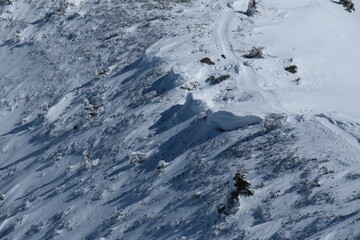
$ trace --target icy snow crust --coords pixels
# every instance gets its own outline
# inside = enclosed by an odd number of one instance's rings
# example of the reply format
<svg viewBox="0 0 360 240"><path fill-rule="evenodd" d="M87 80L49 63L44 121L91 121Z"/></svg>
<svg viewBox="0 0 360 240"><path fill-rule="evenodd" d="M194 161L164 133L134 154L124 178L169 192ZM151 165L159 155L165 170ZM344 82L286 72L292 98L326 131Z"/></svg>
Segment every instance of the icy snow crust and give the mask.
<svg viewBox="0 0 360 240"><path fill-rule="evenodd" d="M359 83L360 69L358 65L360 29L358 12L348 13L339 5L327 0L276 0L258 1L258 13L250 17L242 13L247 1L232 1L138 0L120 1L74 0L70 1L14 0L11 6L0 2L0 195L0 239L225 239L360 239L359 186L360 136ZM229 199L234 189L234 176L239 171L251 185L252 196L240 195L236 204L229 205ZM264 47L262 59L250 59L245 57L253 47ZM296 64L299 72L292 74L283 69ZM199 61L208 56L215 64L210 66ZM208 79L219 79L211 86Z"/></svg>

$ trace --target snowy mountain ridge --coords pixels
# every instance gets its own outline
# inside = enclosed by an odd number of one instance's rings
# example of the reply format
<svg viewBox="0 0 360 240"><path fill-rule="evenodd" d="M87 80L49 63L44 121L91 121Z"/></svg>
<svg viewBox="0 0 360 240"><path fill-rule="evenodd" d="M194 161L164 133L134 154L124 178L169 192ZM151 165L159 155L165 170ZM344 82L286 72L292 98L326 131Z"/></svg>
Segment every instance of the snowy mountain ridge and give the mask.
<svg viewBox="0 0 360 240"><path fill-rule="evenodd" d="M10 3L0 1L0 116L2 124L0 131L0 192L3 198L0 202L0 239L360 239L359 189L360 125L358 69L357 64L360 49L357 45L359 12L347 10L340 4L325 0L278 0L258 1L251 15L247 10L252 1L140 0L118 1L79 0L49 1L15 0Z"/></svg>

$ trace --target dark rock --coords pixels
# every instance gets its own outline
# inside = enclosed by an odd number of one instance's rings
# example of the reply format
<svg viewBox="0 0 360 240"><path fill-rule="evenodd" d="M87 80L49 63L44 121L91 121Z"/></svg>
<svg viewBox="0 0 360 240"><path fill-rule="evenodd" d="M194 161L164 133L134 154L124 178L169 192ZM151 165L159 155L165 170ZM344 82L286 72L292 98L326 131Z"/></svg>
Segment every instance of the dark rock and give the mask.
<svg viewBox="0 0 360 240"><path fill-rule="evenodd" d="M257 5L258 1L254 0L251 0L249 4L248 10L246 11L245 15L249 16L249 17L254 15L257 11L258 13L257 9Z"/></svg>
<svg viewBox="0 0 360 240"><path fill-rule="evenodd" d="M289 72L294 74L297 73L298 69L299 68L295 65L292 65L288 67L285 67L285 70Z"/></svg>
<svg viewBox="0 0 360 240"><path fill-rule="evenodd" d="M227 215L231 214L232 210L237 204L239 200L239 196L241 195L246 196L251 196L255 193L250 189L251 185L247 180L246 182L244 175L239 172L237 172L233 178L234 182L233 190L231 192L227 202L226 206L222 206L218 208L218 212Z"/></svg>
<svg viewBox="0 0 360 240"><path fill-rule="evenodd" d="M229 78L230 78L230 75L226 74L227 75L222 75L216 78L214 76L210 76L207 80L206 78L206 82L209 82L210 85L215 85L220 83L224 81Z"/></svg>
<svg viewBox="0 0 360 240"><path fill-rule="evenodd" d="M244 55L243 57L251 59L255 59L264 58L264 56L262 50L263 52L264 47L253 47L248 54Z"/></svg>
<svg viewBox="0 0 360 240"><path fill-rule="evenodd" d="M200 62L203 63L210 65L215 65L215 63L209 58L208 57L201 59Z"/></svg>
<svg viewBox="0 0 360 240"><path fill-rule="evenodd" d="M298 85L301 83L301 78L300 77L296 79L295 78L294 82L297 86Z"/></svg>
<svg viewBox="0 0 360 240"><path fill-rule="evenodd" d="M354 3L350 0L341 0L337 3L342 4L346 11L350 12L355 11Z"/></svg>

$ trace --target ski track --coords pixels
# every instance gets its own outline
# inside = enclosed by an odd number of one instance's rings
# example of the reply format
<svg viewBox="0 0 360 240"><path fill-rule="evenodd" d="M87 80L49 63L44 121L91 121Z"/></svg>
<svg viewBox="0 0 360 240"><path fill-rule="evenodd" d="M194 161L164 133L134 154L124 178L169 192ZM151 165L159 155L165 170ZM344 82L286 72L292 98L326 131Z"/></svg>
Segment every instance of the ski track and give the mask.
<svg viewBox="0 0 360 240"><path fill-rule="evenodd" d="M264 104L268 104L269 108L268 113L275 112L282 113L286 112L289 113L289 111L285 110L282 106L279 99L277 97L277 92L270 90L266 90L260 86L256 72L253 68L244 65L245 60L239 56L234 50L233 44L231 43L231 39L233 39L232 32L230 28L237 15L240 15L229 7L230 2L226 0L222 0L221 3L222 9L223 9L220 23L217 28L217 32L218 38L220 42L221 47L226 56L230 56L231 64L237 65L240 68L239 77L242 81L237 82L238 88L244 91L256 91L261 95L262 99L259 99L259 102L263 102ZM246 15L242 17L247 18Z"/></svg>

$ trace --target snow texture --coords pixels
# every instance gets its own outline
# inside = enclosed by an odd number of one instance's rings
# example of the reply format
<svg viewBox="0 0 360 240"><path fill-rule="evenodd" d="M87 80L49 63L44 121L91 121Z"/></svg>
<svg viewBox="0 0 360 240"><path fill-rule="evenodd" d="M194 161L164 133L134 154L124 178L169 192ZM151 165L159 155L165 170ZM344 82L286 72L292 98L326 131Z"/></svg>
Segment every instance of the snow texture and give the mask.
<svg viewBox="0 0 360 240"><path fill-rule="evenodd" d="M0 3L0 239L87 239L161 240L210 239L218 240L241 239L360 239L360 169L360 82L359 11L348 11L334 0L256 0L256 11L247 15L250 0L210 0L59 0L13 0ZM253 48L261 49L262 58L245 58ZM298 71L291 73L285 69L294 65ZM200 62L208 57L214 64Z"/></svg>

